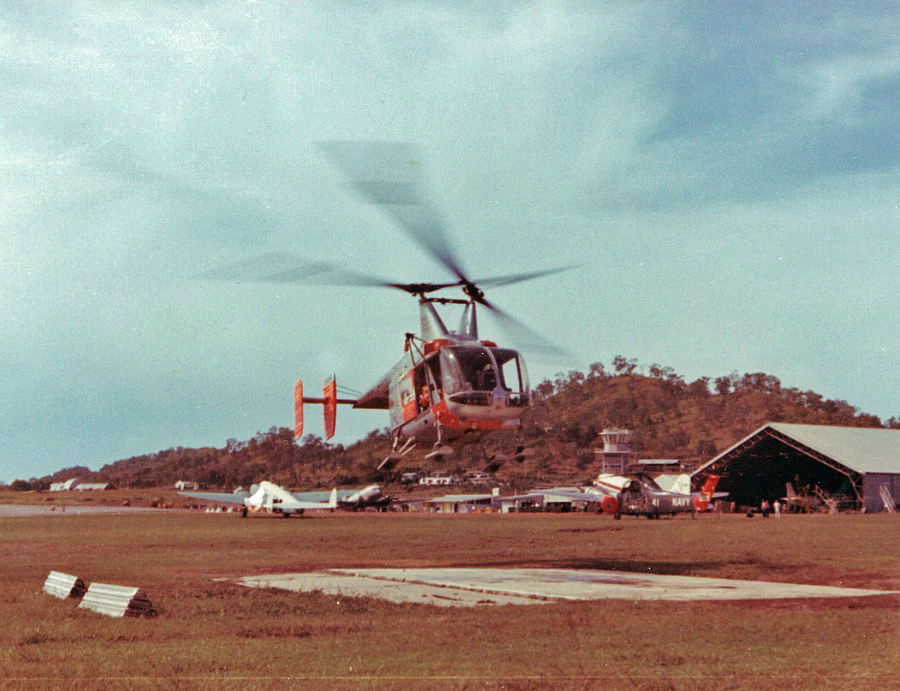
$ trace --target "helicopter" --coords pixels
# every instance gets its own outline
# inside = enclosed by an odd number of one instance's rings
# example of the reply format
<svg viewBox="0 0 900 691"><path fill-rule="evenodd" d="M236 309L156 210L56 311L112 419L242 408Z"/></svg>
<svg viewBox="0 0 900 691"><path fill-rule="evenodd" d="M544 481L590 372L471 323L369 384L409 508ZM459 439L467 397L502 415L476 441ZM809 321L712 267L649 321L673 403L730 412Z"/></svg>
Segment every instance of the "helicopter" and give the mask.
<svg viewBox="0 0 900 691"><path fill-rule="evenodd" d="M357 397L340 397L334 374L325 379L321 396L306 396L301 378L294 385L294 429L296 438L303 435L305 404L323 405L325 440L334 437L338 405L349 405L356 409L384 409L390 413L390 452L376 470L389 471L420 442L434 445L425 458L441 460L454 453L448 442L468 434L502 430L517 433L519 440L513 456L520 462L534 454L525 444L521 418L533 401L525 361L519 351L479 337L478 309L486 309L532 350L552 354L565 353L488 300L483 288L509 285L572 269L568 267L475 280L471 279L452 250L439 217L423 195L419 177L420 164L414 145L382 142L327 142L320 145L349 179L351 186L365 202L377 205L418 244L454 276L445 282L398 283L323 263L307 263L291 255L273 253L207 273L207 278L382 287L403 291L418 300L421 334L406 333L402 357L377 383ZM457 328L449 329L439 312L451 305L462 311ZM447 297L436 293L457 289L463 296ZM509 457L499 453L493 458L501 462Z"/></svg>

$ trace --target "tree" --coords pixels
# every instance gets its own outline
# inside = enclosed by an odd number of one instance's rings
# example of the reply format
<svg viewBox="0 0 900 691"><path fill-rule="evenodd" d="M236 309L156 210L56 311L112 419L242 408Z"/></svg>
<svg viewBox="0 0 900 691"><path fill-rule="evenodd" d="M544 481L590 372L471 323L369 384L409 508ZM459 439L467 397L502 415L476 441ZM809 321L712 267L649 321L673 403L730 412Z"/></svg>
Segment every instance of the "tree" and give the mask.
<svg viewBox="0 0 900 691"><path fill-rule="evenodd" d="M617 373L629 376L633 374L638 365L637 359L628 359L621 355L616 355L613 360L613 367Z"/></svg>
<svg viewBox="0 0 900 691"><path fill-rule="evenodd" d="M588 378L592 379L597 378L605 378L606 374L604 369L604 365L599 361L590 364Z"/></svg>
<svg viewBox="0 0 900 691"><path fill-rule="evenodd" d="M709 395L709 377L700 377L688 385L687 389L689 394L696 397L704 397Z"/></svg>
<svg viewBox="0 0 900 691"><path fill-rule="evenodd" d="M571 370L568 374L568 385L576 385L582 383L585 379L585 375L581 371L577 370Z"/></svg>
<svg viewBox="0 0 900 691"><path fill-rule="evenodd" d="M542 400L550 397L554 391L554 384L548 379L544 379L541 383L536 386L534 390L539 400Z"/></svg>

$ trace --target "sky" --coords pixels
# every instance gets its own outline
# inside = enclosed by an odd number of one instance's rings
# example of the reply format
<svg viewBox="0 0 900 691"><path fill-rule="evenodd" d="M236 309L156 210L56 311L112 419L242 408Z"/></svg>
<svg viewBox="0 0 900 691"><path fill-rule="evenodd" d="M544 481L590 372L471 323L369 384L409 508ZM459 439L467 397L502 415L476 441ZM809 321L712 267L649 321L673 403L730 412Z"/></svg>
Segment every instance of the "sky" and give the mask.
<svg viewBox="0 0 900 691"><path fill-rule="evenodd" d="M332 371L342 385L365 391L402 355L403 333L418 329L418 308L409 296L384 289L199 280L202 273L266 252L286 252L403 282L446 280L449 273L374 207L355 196L318 143L324 141L406 141L418 146L430 200L441 210L454 251L471 276L500 275L576 265L571 271L490 291L487 297L570 355L526 354L532 382L620 355L672 367L687 378L762 371L886 419L900 414L900 8L895 2L370 2L85 2L5 0L0 15L0 482L39 477L76 464L90 467L174 447L222 446L292 422L292 386L299 376L311 391ZM336 442L349 443L388 423L387 412L339 410ZM483 317L481 335L507 345L511 340ZM323 434L318 415L308 410L307 432Z"/></svg>

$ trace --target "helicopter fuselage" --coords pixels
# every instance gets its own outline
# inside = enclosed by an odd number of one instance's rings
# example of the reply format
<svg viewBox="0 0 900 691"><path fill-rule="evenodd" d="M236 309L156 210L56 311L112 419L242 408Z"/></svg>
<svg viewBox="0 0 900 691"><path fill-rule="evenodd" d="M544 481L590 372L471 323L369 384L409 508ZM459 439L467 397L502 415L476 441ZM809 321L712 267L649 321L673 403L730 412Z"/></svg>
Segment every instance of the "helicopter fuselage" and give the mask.
<svg viewBox="0 0 900 691"><path fill-rule="evenodd" d="M516 349L499 347L492 341L478 339L474 302L467 301L427 299L422 296L420 303L423 338L407 333L403 357L373 386L356 399L338 399L334 375L325 381L322 398L305 397L301 380L295 386L295 435L301 437L303 428L303 403L323 403L327 440L334 434L337 403L349 404L355 409L385 409L389 411L392 448L396 449L401 441L432 442L439 448L444 442L468 433L504 430L521 431L521 419L531 402L531 392L524 359ZM460 303L466 306L457 332L449 331L433 307L434 302Z"/></svg>
<svg viewBox="0 0 900 691"><path fill-rule="evenodd" d="M395 438L433 441L451 439L467 432L519 429L522 415L530 404L530 391L524 361L516 350L498 347L491 341L459 341L444 338L425 341L422 349L408 348L404 356L372 392L379 388L382 401L386 392L392 433ZM360 397L357 407L363 407L370 395Z"/></svg>

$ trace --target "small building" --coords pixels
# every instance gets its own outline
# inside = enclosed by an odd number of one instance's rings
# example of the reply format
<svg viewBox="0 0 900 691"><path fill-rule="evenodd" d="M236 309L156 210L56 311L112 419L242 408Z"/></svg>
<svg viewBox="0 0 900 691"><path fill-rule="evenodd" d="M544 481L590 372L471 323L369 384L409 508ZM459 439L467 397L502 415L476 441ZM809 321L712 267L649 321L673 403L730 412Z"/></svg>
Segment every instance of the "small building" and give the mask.
<svg viewBox="0 0 900 691"><path fill-rule="evenodd" d="M447 495L427 500L425 503L431 510L437 513L471 513L491 510L493 495L489 494L465 494L461 495Z"/></svg>
<svg viewBox="0 0 900 691"><path fill-rule="evenodd" d="M54 492L59 491L72 491L79 482L79 478L72 478L68 480L63 482L56 482L50 484L49 490Z"/></svg>
<svg viewBox="0 0 900 691"><path fill-rule="evenodd" d="M198 483L191 481L186 481L182 480L175 483L175 489L180 491L189 490L198 490L199 488Z"/></svg>
<svg viewBox="0 0 900 691"><path fill-rule="evenodd" d="M770 502L791 495L786 486L809 488L821 497L844 497L849 505L870 512L893 511L900 500L900 430L779 423L768 423L750 434L696 470L693 475L715 473L722 477L717 489L730 493L728 497L739 505L756 506L764 499Z"/></svg>
<svg viewBox="0 0 900 691"><path fill-rule="evenodd" d="M79 483L74 486L74 491L104 491L110 489L111 487L110 483Z"/></svg>
<svg viewBox="0 0 900 691"><path fill-rule="evenodd" d="M495 510L501 513L540 512L544 511L544 495L536 493L528 493L528 494L512 496L497 496L493 497L492 504Z"/></svg>

